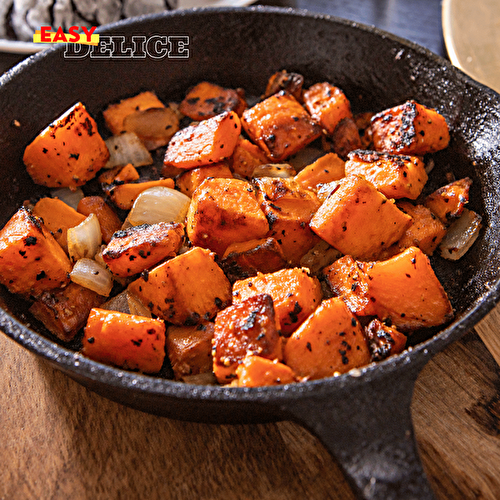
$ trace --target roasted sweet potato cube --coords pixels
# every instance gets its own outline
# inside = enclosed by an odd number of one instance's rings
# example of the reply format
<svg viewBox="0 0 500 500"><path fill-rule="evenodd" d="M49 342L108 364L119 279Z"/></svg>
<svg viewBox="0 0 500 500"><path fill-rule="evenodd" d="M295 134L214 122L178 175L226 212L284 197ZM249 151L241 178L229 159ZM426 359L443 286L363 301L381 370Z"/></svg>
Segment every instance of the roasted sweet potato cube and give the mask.
<svg viewBox="0 0 500 500"><path fill-rule="evenodd" d="M311 219L321 203L313 192L305 189L292 178L285 179L265 177L253 180L257 191L257 198L264 213L269 223L268 237L275 238L282 249L284 256L290 264L295 266L299 265L300 260L319 240L309 227Z"/></svg>
<svg viewBox="0 0 500 500"><path fill-rule="evenodd" d="M310 276L307 269L297 268L290 268L267 274L258 273L257 276L235 282L233 286L233 303L238 303L252 296L262 294L268 294L272 297L275 309L280 325L281 333L285 336L289 336L319 305L322 297L321 286L317 278Z"/></svg>
<svg viewBox="0 0 500 500"><path fill-rule="evenodd" d="M94 360L132 370L136 370L146 373L157 373L161 370L165 356L165 324L161 320L95 308L90 313L84 331L82 354Z"/></svg>
<svg viewBox="0 0 500 500"><path fill-rule="evenodd" d="M264 153L261 148L241 136L240 136L232 155L229 159L229 164L232 171L236 174L243 178L250 179L256 167L269 163L269 158Z"/></svg>
<svg viewBox="0 0 500 500"><path fill-rule="evenodd" d="M114 204L119 208L125 210L129 210L132 208L135 201L140 194L147 189L154 187L166 187L174 189L175 185L175 180L168 178L164 179L140 182L133 182L122 184L112 186L108 193Z"/></svg>
<svg viewBox="0 0 500 500"><path fill-rule="evenodd" d="M473 181L467 177L453 182L438 189L426 198L424 204L429 209L440 219L443 224L448 225L462 214L464 207L469 202L469 191Z"/></svg>
<svg viewBox="0 0 500 500"><path fill-rule="evenodd" d="M91 309L102 305L106 298L89 289L72 282L64 288L43 292L41 295L31 306L29 310L49 331L61 340L65 342L71 341L85 324Z"/></svg>
<svg viewBox="0 0 500 500"><path fill-rule="evenodd" d="M132 97L126 98L117 103L109 105L103 112L104 119L107 126L113 135L117 135L125 131L123 124L124 119L129 115L137 111L143 111L152 108L160 108L165 106L153 91L144 91Z"/></svg>
<svg viewBox="0 0 500 500"><path fill-rule="evenodd" d="M226 162L221 162L216 164L200 167L184 171L175 179L176 186L180 191L191 198L194 192L205 179L210 177L219 178L233 178L230 168Z"/></svg>
<svg viewBox="0 0 500 500"><path fill-rule="evenodd" d="M72 227L76 226L85 220L86 216L78 212L73 208L58 198L52 198L46 197L39 200L35 205L32 210L33 215L41 218L45 226L52 234L56 240L66 252L68 252L67 235L67 230Z"/></svg>
<svg viewBox="0 0 500 500"><path fill-rule="evenodd" d="M280 92L258 103L243 113L242 118L242 126L254 143L260 146L266 155L274 161L279 162L284 160L310 143L321 135L321 128L314 123L309 114L293 96L284 92Z"/></svg>
<svg viewBox="0 0 500 500"><path fill-rule="evenodd" d="M94 178L98 171L105 166L109 157L109 152L105 143L98 131L96 123L83 104L79 102L72 107L46 128L25 148L23 159L27 171L36 184L54 188L66 187L75 188Z"/></svg>
<svg viewBox="0 0 500 500"><path fill-rule="evenodd" d="M164 159L164 165L184 169L189 169L219 162L232 155L241 131L241 122L236 112L230 111L202 121L196 125L191 125L178 131L169 142Z"/></svg>
<svg viewBox="0 0 500 500"><path fill-rule="evenodd" d="M214 318L218 311L231 304L231 285L221 269L214 260L214 254L207 250L199 247L194 248L157 266L130 284L128 290L140 300L157 316L177 325L191 325Z"/></svg>
<svg viewBox="0 0 500 500"><path fill-rule="evenodd" d="M414 200L419 196L428 178L425 168L425 164L420 157L414 156L395 155L370 151L364 151L358 150L350 153L345 165L345 171L346 175L360 175L369 181L381 192L388 198L398 199L401 198L408 198Z"/></svg>
<svg viewBox="0 0 500 500"><path fill-rule="evenodd" d="M347 255L340 258L332 264L323 270L323 274L329 286L336 296L341 297L345 302L352 313L360 316L375 315L376 311L370 295L369 280L365 271L352 256Z"/></svg>
<svg viewBox="0 0 500 500"><path fill-rule="evenodd" d="M264 95L265 98L280 92L285 91L293 96L298 102L302 102L302 92L304 79L302 75L292 72L290 73L284 70L275 73L269 78Z"/></svg>
<svg viewBox="0 0 500 500"><path fill-rule="evenodd" d="M227 248L231 243L263 238L268 234L269 226L266 217L260 207L255 195L254 188L245 181L237 179L209 178L204 181L194 193L187 213L187 233L190 241L194 244L211 250L222 256Z"/></svg>
<svg viewBox="0 0 500 500"><path fill-rule="evenodd" d="M282 385L295 382L295 376L293 370L285 364L280 362L276 359L272 360L258 356L248 355L243 360L238 366L236 370L237 381L235 385L242 387L258 387L276 385Z"/></svg>
<svg viewBox="0 0 500 500"><path fill-rule="evenodd" d="M307 379L318 379L331 376L337 373L344 373L352 369L366 365L371 361L370 353L365 335L359 322L350 311L342 299L335 297L323 301L319 306L293 334L287 341L284 348L284 361L295 373L298 378Z"/></svg>
<svg viewBox="0 0 500 500"><path fill-rule="evenodd" d="M176 380L182 380L185 376L195 375L212 371L213 358L212 357L212 341L214 333L214 324L210 322L202 322L197 325L187 326L178 326L172 325L167 328L166 348Z"/></svg>
<svg viewBox="0 0 500 500"><path fill-rule="evenodd" d="M99 175L98 180L101 184L107 185L115 183L127 183L132 182L139 179L140 175L136 168L130 163L129 163L124 166L120 165L106 170L101 174Z"/></svg>
<svg viewBox="0 0 500 500"><path fill-rule="evenodd" d="M244 279L255 275L259 272L266 274L277 271L287 266L287 262L280 246L274 238L263 238L265 239L252 240L231 244L226 250L220 264L229 280L233 283L238 280Z"/></svg>
<svg viewBox="0 0 500 500"><path fill-rule="evenodd" d="M453 318L452 307L445 291L434 272L430 264L429 258L417 247L410 247L399 254L387 260L364 264L364 269L368 276L369 282L369 293L372 298L379 319L386 320L402 331L410 331L422 328L442 325Z"/></svg>
<svg viewBox="0 0 500 500"><path fill-rule="evenodd" d="M365 328L365 332L373 361L381 361L392 355L398 354L403 351L406 345L407 337L396 329L383 323L378 319L373 319Z"/></svg>
<svg viewBox="0 0 500 500"><path fill-rule="evenodd" d="M151 225L147 224L132 227L116 232L109 243L102 252L102 257L107 266L115 276L124 277L132 276L150 268L165 259L176 255L182 244L184 235L184 228L182 224L160 222Z"/></svg>
<svg viewBox="0 0 500 500"><path fill-rule="evenodd" d="M338 124L345 118L353 118L349 101L341 89L327 82L322 82L315 84L303 93L304 103L306 108L309 112L314 120L329 134L333 134Z"/></svg>
<svg viewBox="0 0 500 500"><path fill-rule="evenodd" d="M218 381L223 384L229 382L236 377L236 369L246 356L250 354L273 360L276 359L280 360L282 356L282 340L279 334L279 324L276 317L271 296L267 294L259 294L232 305L221 311L217 315L215 322L213 345L213 371Z"/></svg>
<svg viewBox="0 0 500 500"><path fill-rule="evenodd" d="M358 130L362 145L360 149L373 149L372 142L371 120L375 113L369 112L363 112L355 115L354 120Z"/></svg>
<svg viewBox="0 0 500 500"><path fill-rule="evenodd" d="M303 188L315 191L317 190L319 185L338 180L345 176L345 162L335 153L327 153L319 158L314 162L303 169L295 176L295 181L299 183Z"/></svg>
<svg viewBox="0 0 500 500"><path fill-rule="evenodd" d="M26 207L21 207L11 218L0 232L0 282L8 288L10 292L21 294L25 296L38 296L44 291L59 288L69 283L69 274L71 270L71 266L68 256L43 223L41 219L35 216Z"/></svg>
<svg viewBox="0 0 500 500"><path fill-rule="evenodd" d="M362 148L362 142L359 131L353 118L347 117L340 120L330 138L333 151L339 155L340 157L345 159L350 152Z"/></svg>
<svg viewBox="0 0 500 500"><path fill-rule="evenodd" d="M351 175L339 181L339 185L322 204L310 222L312 230L331 245L343 253L361 260L377 259L380 253L400 239L404 232L411 223L411 217L400 210L369 182L360 176Z"/></svg>
<svg viewBox="0 0 500 500"><path fill-rule="evenodd" d="M182 114L196 121L204 120L215 116L226 111L234 111L240 116L246 107L246 102L244 98L244 91L241 89L236 90L222 87L210 82L204 81L199 83L189 90L183 100L180 104L179 109Z"/></svg>
<svg viewBox="0 0 500 500"><path fill-rule="evenodd" d="M411 100L403 104L383 111L373 116L371 126L372 138L375 150L382 152L387 152L406 155L414 155L421 156L441 150L447 147L450 139L448 127L445 118L434 109L429 108Z"/></svg>
<svg viewBox="0 0 500 500"><path fill-rule="evenodd" d="M101 230L102 238L105 243L109 243L114 233L120 229L122 225L120 218L102 196L88 196L83 198L80 201L77 207L77 211L86 217L93 213L95 214L99 222Z"/></svg>

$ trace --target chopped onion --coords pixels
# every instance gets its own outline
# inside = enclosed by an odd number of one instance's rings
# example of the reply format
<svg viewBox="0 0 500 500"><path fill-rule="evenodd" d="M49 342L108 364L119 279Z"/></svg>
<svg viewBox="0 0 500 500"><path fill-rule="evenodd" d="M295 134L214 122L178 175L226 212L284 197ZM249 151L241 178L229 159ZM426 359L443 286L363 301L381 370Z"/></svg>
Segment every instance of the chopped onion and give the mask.
<svg viewBox="0 0 500 500"><path fill-rule="evenodd" d="M113 286L113 275L106 269L93 260L88 258L82 258L77 260L70 274L70 280L103 296L109 296Z"/></svg>
<svg viewBox="0 0 500 500"><path fill-rule="evenodd" d="M100 306L102 309L140 316L147 317L152 317L150 310L146 307L132 294L130 294L128 290L124 290L124 291L113 297L102 305Z"/></svg>
<svg viewBox="0 0 500 500"><path fill-rule="evenodd" d="M130 313L135 315L152 318L151 311L134 295L128 292L127 296L128 306Z"/></svg>
<svg viewBox="0 0 500 500"><path fill-rule="evenodd" d="M139 167L152 164L154 160L148 150L135 133L131 132L127 132L122 134L108 138L105 142L110 154L108 161L104 168L109 169L118 166L123 166L130 163L135 167Z"/></svg>
<svg viewBox="0 0 500 500"><path fill-rule="evenodd" d="M340 185L339 181L332 181L332 182L321 184L318 187L317 194L316 192L318 199L322 202L324 202L333 192L337 190Z"/></svg>
<svg viewBox="0 0 500 500"><path fill-rule="evenodd" d="M257 166L254 170L252 174L252 178L272 177L275 178L290 178L296 175L295 170L288 164L285 163L281 164L266 164Z"/></svg>
<svg viewBox="0 0 500 500"><path fill-rule="evenodd" d="M162 222L184 222L187 211L191 200L188 196L174 189L160 186L147 189L138 195L126 220L126 224L136 226L147 223L152 224Z"/></svg>
<svg viewBox="0 0 500 500"><path fill-rule="evenodd" d="M92 213L82 222L78 225L68 229L67 233L68 253L73 262L74 262L82 258L93 258L100 248L102 241L102 235L99 221L96 215Z"/></svg>
<svg viewBox="0 0 500 500"><path fill-rule="evenodd" d="M73 190L69 188L62 188L60 189L56 189L51 191L51 195L53 198L57 198L76 210L80 201L85 196L81 188L76 188L78 189Z"/></svg>
<svg viewBox="0 0 500 500"><path fill-rule="evenodd" d="M441 256L446 259L451 260L458 260L466 253L476 240L482 225L481 223L482 219L480 215L471 210L464 208L461 216L451 224L447 231L446 235L441 242L440 246Z"/></svg>
<svg viewBox="0 0 500 500"><path fill-rule="evenodd" d="M322 240L317 244L302 257L300 261L300 266L308 268L313 275L318 274L321 270L335 261L342 256L342 253L329 245L326 241Z"/></svg>

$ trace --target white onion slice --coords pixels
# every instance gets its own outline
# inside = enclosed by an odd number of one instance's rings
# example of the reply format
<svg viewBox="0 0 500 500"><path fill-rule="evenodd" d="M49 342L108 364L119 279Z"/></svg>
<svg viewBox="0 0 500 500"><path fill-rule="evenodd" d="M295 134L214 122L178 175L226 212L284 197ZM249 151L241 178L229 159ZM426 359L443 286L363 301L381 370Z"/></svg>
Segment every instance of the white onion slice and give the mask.
<svg viewBox="0 0 500 500"><path fill-rule="evenodd" d="M273 178L291 178L296 175L296 171L288 164L284 163L285 164L265 164L257 166L254 170L252 174L252 178L272 177Z"/></svg>
<svg viewBox="0 0 500 500"><path fill-rule="evenodd" d="M57 198L76 210L80 201L85 196L81 188L79 188L72 190L69 188L62 188L56 189L51 191L51 195L53 198Z"/></svg>
<svg viewBox="0 0 500 500"><path fill-rule="evenodd" d="M461 216L450 225L445 236L441 242L440 246L441 256L446 259L451 260L458 260L467 252L476 240L482 227L481 223L482 219L480 215L471 210L464 208Z"/></svg>
<svg viewBox="0 0 500 500"><path fill-rule="evenodd" d="M135 133L131 132L127 132L119 135L110 137L105 141L110 154L108 161L104 168L109 169L118 166L124 166L130 163L135 167L139 167L152 164L153 162L153 158L148 150Z"/></svg>
<svg viewBox="0 0 500 500"><path fill-rule="evenodd" d="M111 273L106 269L93 260L88 258L80 258L75 264L70 274L70 280L103 296L109 296L113 286L113 278Z"/></svg>
<svg viewBox="0 0 500 500"><path fill-rule="evenodd" d="M102 235L100 225L97 216L92 213L82 222L76 226L69 228L67 234L68 252L71 259L74 262L82 258L93 258L95 254L99 251L102 240Z"/></svg>
<svg viewBox="0 0 500 500"><path fill-rule="evenodd" d="M126 220L126 224L136 226L147 223L152 224L162 222L184 222L185 217L191 200L188 196L176 190L166 187L159 186L147 189L138 195Z"/></svg>

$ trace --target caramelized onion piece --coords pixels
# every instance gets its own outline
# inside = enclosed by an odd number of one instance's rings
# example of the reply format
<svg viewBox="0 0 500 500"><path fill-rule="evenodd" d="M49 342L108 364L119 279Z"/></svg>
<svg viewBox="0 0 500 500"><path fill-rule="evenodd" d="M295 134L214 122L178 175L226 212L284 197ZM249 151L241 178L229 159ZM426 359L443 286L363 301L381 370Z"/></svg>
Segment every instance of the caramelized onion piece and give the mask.
<svg viewBox="0 0 500 500"><path fill-rule="evenodd" d="M461 216L450 225L445 236L440 245L441 256L446 259L451 260L458 260L466 253L476 240L482 227L481 223L482 219L480 215L471 210L464 208Z"/></svg>

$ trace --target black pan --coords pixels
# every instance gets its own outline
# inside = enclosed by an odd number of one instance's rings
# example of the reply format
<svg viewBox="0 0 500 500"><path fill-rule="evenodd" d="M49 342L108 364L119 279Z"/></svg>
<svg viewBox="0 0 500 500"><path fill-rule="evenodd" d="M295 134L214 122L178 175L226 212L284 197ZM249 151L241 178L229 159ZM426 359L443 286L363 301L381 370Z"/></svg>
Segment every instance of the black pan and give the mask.
<svg viewBox="0 0 500 500"><path fill-rule="evenodd" d="M436 155L432 181L435 186L446 183L446 173L473 178L470 207L482 215L484 228L478 241L459 265L434 258L434 268L447 289L457 316L451 325L427 338L413 337L411 350L353 374L287 386L251 389L193 386L127 372L91 361L39 333L44 331L27 312L27 305L11 297L4 289L0 290L0 327L10 337L95 392L136 409L172 418L214 423L259 422L288 419L296 421L317 435L342 465L359 499L427 499L433 497L420 463L412 429L410 405L415 380L428 359L471 329L499 301L499 221L500 149L497 138L500 127L500 98L496 93L475 82L443 60L424 49L376 29L330 17L273 8L203 10L169 13L114 24L105 33L128 35L181 35L186 37L184 57L119 59L83 57L79 59L65 59L63 47L38 54L14 69L0 80L0 155L1 175L0 224L4 224L24 200L45 190L32 184L21 161L24 146L45 126L76 101L81 99L95 117L109 102L152 88L165 100L178 99L189 86L205 78L230 87L243 87L258 96L271 73L280 69L299 72L306 76L306 85L326 79L341 87L352 101L354 111L380 110L411 98L441 111L452 129L451 147Z"/></svg>

